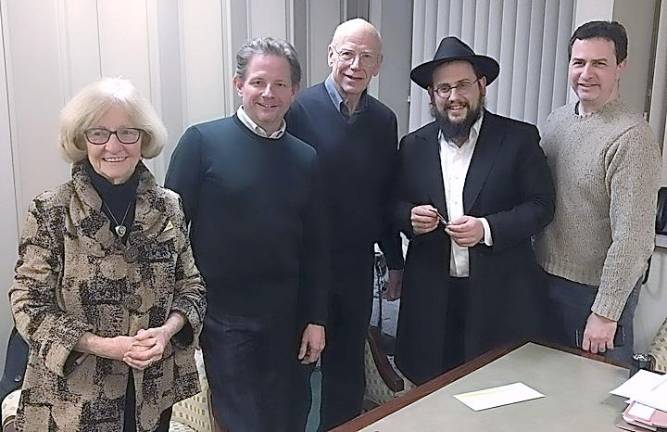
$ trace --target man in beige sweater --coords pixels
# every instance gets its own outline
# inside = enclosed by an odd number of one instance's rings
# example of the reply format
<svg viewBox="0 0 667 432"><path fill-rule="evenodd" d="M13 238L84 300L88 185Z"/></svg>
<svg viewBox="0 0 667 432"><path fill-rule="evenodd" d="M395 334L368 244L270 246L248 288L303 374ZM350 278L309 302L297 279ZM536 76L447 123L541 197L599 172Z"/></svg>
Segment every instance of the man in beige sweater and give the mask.
<svg viewBox="0 0 667 432"><path fill-rule="evenodd" d="M553 221L537 239L536 248L539 263L548 274L548 290L550 317L550 339L556 343L578 347L593 353L604 353L619 361L629 363L632 355L634 313L638 300L642 277L654 246L654 227L657 189L661 163L660 148L647 124L640 115L634 114L620 101L618 91L619 81L626 64L627 36L624 27L616 22L594 21L580 26L570 38L569 81L579 100L556 110L549 116L544 129L542 144L553 175L556 189L556 211Z"/></svg>

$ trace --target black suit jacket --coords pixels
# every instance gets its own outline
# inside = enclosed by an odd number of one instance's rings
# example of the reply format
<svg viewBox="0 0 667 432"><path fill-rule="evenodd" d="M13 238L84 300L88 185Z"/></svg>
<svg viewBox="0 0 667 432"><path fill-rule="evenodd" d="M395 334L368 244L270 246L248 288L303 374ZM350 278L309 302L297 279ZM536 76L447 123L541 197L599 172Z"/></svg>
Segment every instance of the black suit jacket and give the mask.
<svg viewBox="0 0 667 432"><path fill-rule="evenodd" d="M466 311L465 358L469 359L499 345L540 334L542 299L539 270L532 249L531 238L552 220L554 209L554 188L544 154L539 146L539 135L535 126L486 112L467 174L463 192L464 211L466 215L486 218L492 231L493 247L480 244L469 249L470 283L469 302L462 306ZM441 364L448 353L444 343L449 273L450 239L442 228L419 236L413 234L410 219L411 208L418 205L431 204L446 216L446 202L439 154L438 125L434 122L406 136L401 141L399 174L395 218L404 233L411 239L405 267L402 299L398 325L397 362L402 371L415 382L421 383L443 372Z"/></svg>

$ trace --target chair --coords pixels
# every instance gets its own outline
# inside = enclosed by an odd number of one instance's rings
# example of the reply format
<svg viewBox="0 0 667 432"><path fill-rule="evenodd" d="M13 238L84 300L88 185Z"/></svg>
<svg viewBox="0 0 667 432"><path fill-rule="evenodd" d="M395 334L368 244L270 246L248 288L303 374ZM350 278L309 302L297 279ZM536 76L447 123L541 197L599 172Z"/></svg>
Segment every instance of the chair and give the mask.
<svg viewBox="0 0 667 432"><path fill-rule="evenodd" d="M652 361L652 369L657 372L667 373L667 320L666 318L651 344L649 348L649 355Z"/></svg>
<svg viewBox="0 0 667 432"><path fill-rule="evenodd" d="M414 387L412 383L396 369L382 349L380 334L377 327L370 326L368 330L365 352L365 365L366 385L364 397L364 410L367 411L383 404L388 401L405 393Z"/></svg>
<svg viewBox="0 0 667 432"><path fill-rule="evenodd" d="M7 347L5 359L5 367L0 384L0 412L2 420L0 427L0 431L10 432L14 431L13 421L17 410L21 387L26 368L29 348L17 331L16 328L12 328Z"/></svg>
<svg viewBox="0 0 667 432"><path fill-rule="evenodd" d="M200 381L201 392L191 397L181 401L173 405L170 427L170 432L212 432L214 423L212 414L210 390L206 376L201 350L195 351L195 359Z"/></svg>
<svg viewBox="0 0 667 432"><path fill-rule="evenodd" d="M2 401L2 432L15 432L15 427L14 422L18 406L21 391L20 388L8 394Z"/></svg>

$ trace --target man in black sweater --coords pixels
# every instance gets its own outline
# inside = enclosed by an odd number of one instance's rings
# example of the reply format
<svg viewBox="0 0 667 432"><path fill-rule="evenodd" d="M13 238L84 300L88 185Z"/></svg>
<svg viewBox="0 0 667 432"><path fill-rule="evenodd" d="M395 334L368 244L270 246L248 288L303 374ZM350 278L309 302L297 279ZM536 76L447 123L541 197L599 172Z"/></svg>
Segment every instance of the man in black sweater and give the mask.
<svg viewBox="0 0 667 432"><path fill-rule="evenodd" d="M190 223L190 238L197 263L207 283L208 307L201 340L216 422L234 431L292 431L289 392L290 379L298 360L302 363L316 362L324 345L324 322L326 318L326 283L328 270L320 201L318 159L314 149L285 131L284 115L298 90L301 72L293 47L287 42L270 38L259 38L246 43L238 52L234 83L243 103L234 116L192 126L183 135L172 157L165 185L181 194L186 216ZM305 328L297 329L297 316L306 322Z"/></svg>
<svg viewBox="0 0 667 432"><path fill-rule="evenodd" d="M288 131L316 148L322 168L324 205L328 216L332 275L327 326L327 346L322 359L322 385L321 430L327 430L360 414L362 406L364 386L363 354L372 303L374 244L379 241L390 268L389 294L395 296L399 294L403 260L399 235L390 225L392 181L397 159L397 122L393 112L366 92L369 82L379 71L382 58L381 38L374 26L361 19L354 19L343 23L337 28L328 49L328 61L332 71L326 81L301 92L286 117ZM305 384L300 390L310 391Z"/></svg>

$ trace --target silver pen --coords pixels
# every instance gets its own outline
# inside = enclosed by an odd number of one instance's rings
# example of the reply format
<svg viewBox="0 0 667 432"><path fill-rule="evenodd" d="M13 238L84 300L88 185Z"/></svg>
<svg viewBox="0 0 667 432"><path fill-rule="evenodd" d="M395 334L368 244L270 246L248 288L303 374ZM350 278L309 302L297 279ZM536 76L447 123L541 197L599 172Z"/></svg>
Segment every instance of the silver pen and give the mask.
<svg viewBox="0 0 667 432"><path fill-rule="evenodd" d="M446 227L449 223L441 213L436 209L434 209L437 216L440 222L441 223Z"/></svg>

